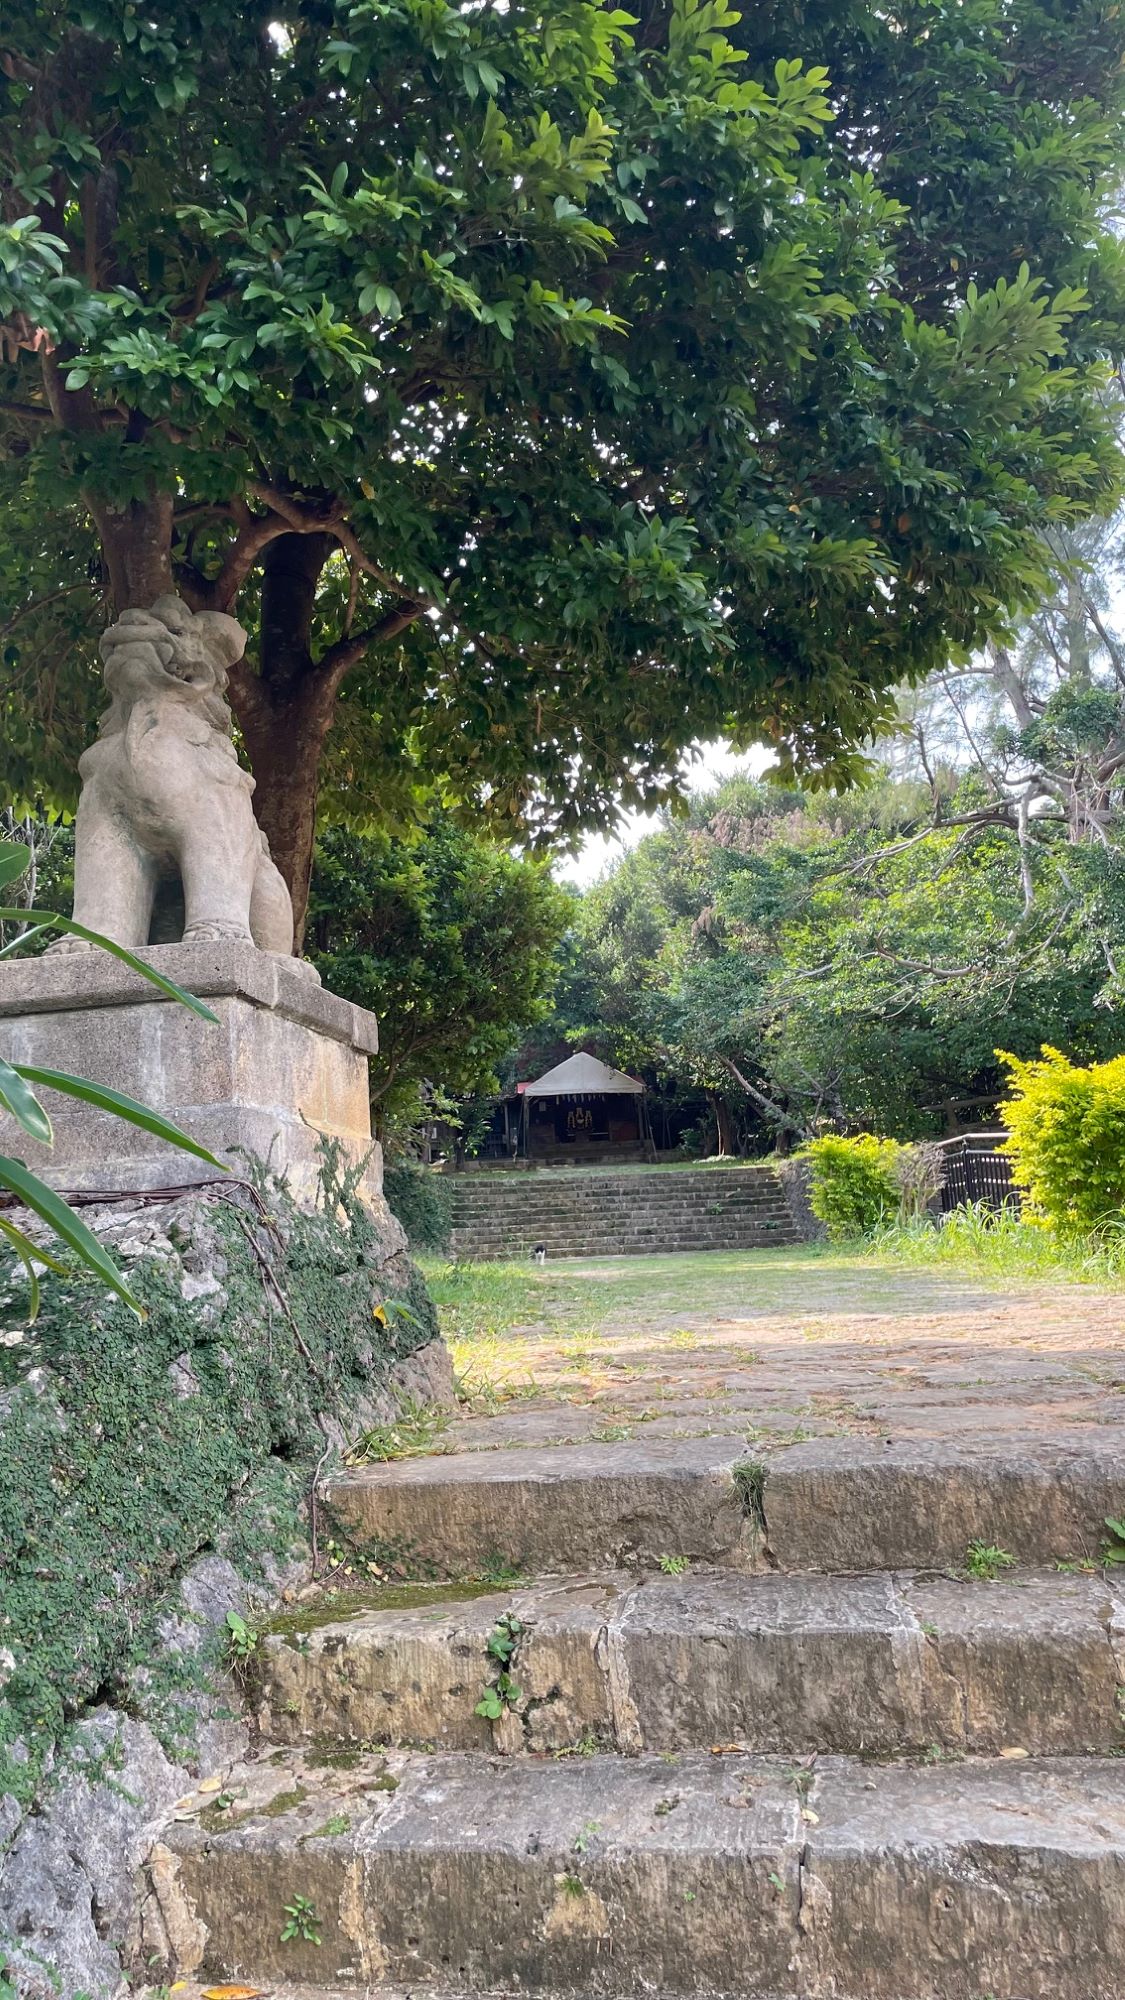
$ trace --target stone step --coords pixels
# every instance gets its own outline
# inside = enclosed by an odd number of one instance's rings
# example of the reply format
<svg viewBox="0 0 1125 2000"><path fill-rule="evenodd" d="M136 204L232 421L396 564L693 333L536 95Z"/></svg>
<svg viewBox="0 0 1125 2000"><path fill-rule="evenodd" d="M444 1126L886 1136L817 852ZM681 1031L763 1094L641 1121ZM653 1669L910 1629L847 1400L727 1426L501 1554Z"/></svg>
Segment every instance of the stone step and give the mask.
<svg viewBox="0 0 1125 2000"><path fill-rule="evenodd" d="M519 1224L531 1218L545 1226L570 1227L579 1222L584 1227L617 1225L631 1221L650 1226L669 1222L716 1223L768 1219L787 1220L789 1211L769 1203L763 1202L716 1209L670 1207L659 1211L649 1208L633 1208L623 1205L619 1208L560 1209L555 1206L538 1209L530 1203L506 1210L488 1209L475 1216L459 1209L454 1216L459 1227L473 1222L483 1227Z"/></svg>
<svg viewBox="0 0 1125 2000"><path fill-rule="evenodd" d="M558 1752L593 1745L625 1752L687 1750L735 1742L750 1750L789 1753L997 1752L1013 1746L1037 1754L1113 1752L1123 1746L1118 1684L1125 1678L1125 1601L1099 1576L1022 1575L997 1583L882 1574L847 1578L710 1571L699 1575L541 1580L533 1586L462 1598L430 1589L392 1593L394 1608L357 1607L345 1616L325 1603L285 1620L261 1644L257 1670L260 1729L276 1741L355 1745L431 1743L442 1749ZM477 1715L475 1707L499 1669L487 1646L501 1618L518 1620L517 1646L507 1669L520 1694L495 1723Z"/></svg>
<svg viewBox="0 0 1125 2000"><path fill-rule="evenodd" d="M796 1240L792 1232L779 1226L772 1230L746 1230L631 1233L596 1235L579 1230L546 1246L556 1256L614 1256L634 1254L656 1255L683 1252L713 1251L718 1253L786 1247ZM526 1257L545 1238L533 1228L514 1230L507 1235L482 1237L470 1229L454 1231L451 1240L463 1255L495 1259Z"/></svg>
<svg viewBox="0 0 1125 2000"><path fill-rule="evenodd" d="M746 1211L722 1217L692 1215L660 1217L624 1213L619 1217L579 1217L538 1216L526 1211L506 1217L491 1217L475 1222L471 1219L457 1218L453 1226L461 1232L471 1232L485 1239L507 1240L514 1234L529 1234L592 1237L599 1235L613 1236L641 1231L655 1235L673 1232L701 1236L712 1234L729 1235L749 1230L778 1229L793 1230L791 1219L779 1213Z"/></svg>
<svg viewBox="0 0 1125 2000"><path fill-rule="evenodd" d="M546 1221L570 1220L577 1216L592 1223L598 1220L692 1218L710 1219L747 1217L752 1219L762 1214L783 1216L789 1213L783 1205L764 1200L736 1204L710 1205L671 1204L659 1208L655 1205L615 1204L536 1204L529 1201L521 1204L490 1205L475 1213L459 1208L455 1212L459 1220L471 1219L481 1221L518 1220L527 1214Z"/></svg>
<svg viewBox="0 0 1125 2000"><path fill-rule="evenodd" d="M459 1230L475 1228L484 1234L536 1228L570 1234L575 1230L602 1230L607 1233L628 1228L659 1230L666 1228L691 1228L699 1230L761 1227L772 1222L788 1229L793 1225L785 1210L769 1208L734 1208L723 1216L697 1214L654 1216L649 1211L625 1210L619 1214L592 1214L588 1216L559 1216L555 1209L538 1215L530 1208L523 1208L507 1216L458 1216L454 1225Z"/></svg>
<svg viewBox="0 0 1125 2000"><path fill-rule="evenodd" d="M782 1206L764 1200L756 1202L704 1207L675 1204L666 1206L617 1204L561 1205L511 1204L487 1207L475 1212L458 1207L454 1212L459 1227L471 1222L496 1225L521 1222L528 1217L557 1226L570 1225L577 1221L589 1226L635 1220L653 1224L670 1220L707 1222L712 1221L755 1220L763 1216L788 1218L788 1210Z"/></svg>
<svg viewBox="0 0 1125 2000"><path fill-rule="evenodd" d="M779 1230L793 1232L793 1224L787 1215L764 1212L742 1212L725 1217L697 1216L656 1218L625 1214L619 1217L581 1217L535 1216L531 1211L508 1217L475 1220L458 1217L453 1226L460 1234L470 1233L482 1240L506 1241L517 1235L589 1240L641 1233L658 1237L672 1233L702 1238L713 1234L728 1238L737 1234Z"/></svg>
<svg viewBox="0 0 1125 2000"><path fill-rule="evenodd" d="M631 1223L648 1227L676 1224L710 1225L758 1222L762 1220L790 1221L788 1211L765 1202L717 1211L696 1209L656 1211L623 1207L619 1210L599 1209L561 1212L556 1208L537 1210L529 1204L502 1213L491 1209L473 1217L458 1211L455 1217L457 1226L464 1227L471 1223L482 1228L520 1226L532 1221L550 1228L594 1227L609 1228Z"/></svg>
<svg viewBox="0 0 1125 2000"><path fill-rule="evenodd" d="M777 1179L777 1169L768 1157L752 1161L719 1163L715 1161L705 1166L684 1161L673 1165L648 1164L646 1170L638 1172L633 1162L626 1171L603 1152L602 1156L581 1173L581 1182L624 1183L663 1187L669 1185L731 1185L761 1179ZM454 1171L449 1177L455 1186L467 1188L488 1184L501 1185L523 1180L539 1184L555 1183L565 1185L572 1177L573 1162L569 1156L564 1160L511 1168L486 1164L465 1170Z"/></svg>
<svg viewBox="0 0 1125 2000"><path fill-rule="evenodd" d="M657 1567L662 1554L725 1567L837 1572L960 1566L971 1541L993 1544L1034 1568L1099 1553L1106 1517L1125 1512L1125 1429L1107 1425L1062 1444L1031 1429L995 1442L824 1438L768 1450L728 1436L471 1450L349 1470L323 1481L324 1500L346 1533L423 1575L470 1576L499 1559L516 1574L573 1573L625 1566ZM461 1432L487 1440L487 1418Z"/></svg>
<svg viewBox="0 0 1125 2000"><path fill-rule="evenodd" d="M540 1242L551 1256L627 1255L655 1250L674 1253L704 1249L754 1249L798 1241L782 1189L771 1169L763 1168L702 1175L691 1170L637 1175L582 1171L532 1182L501 1175L453 1183L454 1253L486 1259L525 1255Z"/></svg>
<svg viewBox="0 0 1125 2000"><path fill-rule="evenodd" d="M822 1759L814 1767L743 1755L535 1760L451 1754L358 1756L346 1768L318 1767L300 1752L275 1753L228 1776L222 1798L192 1801L153 1852L150 1864L168 1933L188 1941L192 1972L261 1984L303 1980L402 1986L416 1996L537 1992L571 1996L726 1995L765 2000L1118 2000L1125 1985L1125 1769L1116 1759L976 1760L927 1767Z"/></svg>
<svg viewBox="0 0 1125 2000"><path fill-rule="evenodd" d="M689 1196L679 1193L662 1196L608 1192L578 1192L570 1190L516 1188L506 1191L503 1196L486 1191L472 1198L455 1197L454 1206L458 1213L496 1213L530 1204L542 1209L595 1211L632 1208L649 1212L692 1212L696 1210L721 1213L764 1206L784 1206L784 1198L776 1187L761 1186L735 1195L711 1194Z"/></svg>

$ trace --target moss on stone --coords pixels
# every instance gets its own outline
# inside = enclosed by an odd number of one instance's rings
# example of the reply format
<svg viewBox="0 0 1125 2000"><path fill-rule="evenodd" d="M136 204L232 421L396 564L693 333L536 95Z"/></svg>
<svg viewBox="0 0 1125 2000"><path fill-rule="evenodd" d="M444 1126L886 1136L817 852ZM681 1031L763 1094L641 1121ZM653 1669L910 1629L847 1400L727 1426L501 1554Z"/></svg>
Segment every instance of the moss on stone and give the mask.
<svg viewBox="0 0 1125 2000"><path fill-rule="evenodd" d="M180 1572L201 1549L218 1548L248 1576L295 1549L314 1466L325 1448L320 1418L347 1425L351 1408L378 1389L394 1362L431 1340L437 1323L422 1281L328 1153L318 1210L302 1212L276 1183L263 1192L270 1220L248 1196L243 1206L198 1194L140 1215L165 1236L131 1264L132 1283L148 1311L144 1322L86 1274L45 1275L39 1321L0 1353L0 1791L31 1798L45 1754L87 1702L105 1697L128 1704L130 1674L147 1668L146 1717L173 1739L189 1719L184 1697L201 1666L161 1650L155 1627ZM26 1296L18 1266L0 1256L0 1326L18 1330ZM374 1309L391 1297L407 1308L377 1320Z"/></svg>
<svg viewBox="0 0 1125 2000"><path fill-rule="evenodd" d="M298 1608L273 1616L263 1628L263 1636L278 1636L295 1645L311 1633L368 1613L441 1607L446 1604L454 1605L497 1594L497 1586L492 1582L469 1581L460 1583L439 1581L401 1584L324 1592Z"/></svg>

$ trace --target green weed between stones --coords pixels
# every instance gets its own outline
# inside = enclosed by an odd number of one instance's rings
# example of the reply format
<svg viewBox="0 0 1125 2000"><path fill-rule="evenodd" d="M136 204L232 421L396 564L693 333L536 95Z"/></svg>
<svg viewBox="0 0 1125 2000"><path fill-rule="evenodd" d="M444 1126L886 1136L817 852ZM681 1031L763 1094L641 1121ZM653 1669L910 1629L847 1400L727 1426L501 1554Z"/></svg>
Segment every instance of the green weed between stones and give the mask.
<svg viewBox="0 0 1125 2000"><path fill-rule="evenodd" d="M136 1668L144 1667L143 1713L172 1753L190 1751L193 1714L184 1697L207 1682L213 1662L162 1650L154 1626L180 1571L203 1549L218 1548L247 1576L261 1575L263 1559L287 1556L301 1540L301 1515L323 1441L318 1415L340 1416L400 1358L433 1337L436 1321L420 1274L402 1258L389 1259L375 1220L356 1197L355 1184L326 1150L320 1207L302 1213L276 1185L264 1190L276 1226L266 1229L253 1209L195 1199L187 1238L181 1206L167 1214L169 1239L198 1253L202 1231L222 1291L188 1302L181 1295L177 1265L143 1256L132 1267L132 1280L148 1311L144 1323L84 1273L45 1274L39 1320L23 1332L25 1291L15 1264L0 1256L0 1325L12 1329L0 1352L0 1655L11 1656L0 1692L0 1789L25 1802L34 1796L42 1760L88 1701L106 1699L135 1710ZM407 1299L410 1315L374 1316L387 1294Z"/></svg>
<svg viewBox="0 0 1125 2000"><path fill-rule="evenodd" d="M764 1534L766 1525L765 1520L764 1498L768 1475L768 1467L760 1461L748 1461L733 1467L732 1478L738 1500L744 1515L751 1521L758 1532Z"/></svg>
<svg viewBox="0 0 1125 2000"><path fill-rule="evenodd" d="M307 1942L315 1946L322 1944L321 1923L312 1900L301 1895L294 1895L292 1901L284 1906L284 1913L287 1921L280 1933L280 1941L284 1943L296 1940Z"/></svg>
<svg viewBox="0 0 1125 2000"><path fill-rule="evenodd" d="M501 1615L488 1640L487 1651L491 1660L496 1662L497 1670L493 1679L486 1684L473 1712L489 1720L498 1720L508 1708L515 1708L522 1697L522 1689L514 1682L509 1670L524 1629L521 1621L513 1612Z"/></svg>
<svg viewBox="0 0 1125 2000"><path fill-rule="evenodd" d="M1101 1558L1104 1565L1108 1567L1125 1565L1125 1520L1114 1517L1106 1517L1104 1523L1107 1533L1102 1542Z"/></svg>
<svg viewBox="0 0 1125 2000"><path fill-rule="evenodd" d="M448 1410L409 1396L399 1398L398 1414L394 1420L368 1429L360 1435L348 1454L348 1464L358 1465L370 1462L384 1462L438 1452L446 1448L441 1442L451 1422Z"/></svg>
<svg viewBox="0 0 1125 2000"><path fill-rule="evenodd" d="M969 1544L966 1555L965 1574L973 1580L995 1580L1004 1572L1014 1567L1016 1560L1010 1553L997 1546L975 1540Z"/></svg>

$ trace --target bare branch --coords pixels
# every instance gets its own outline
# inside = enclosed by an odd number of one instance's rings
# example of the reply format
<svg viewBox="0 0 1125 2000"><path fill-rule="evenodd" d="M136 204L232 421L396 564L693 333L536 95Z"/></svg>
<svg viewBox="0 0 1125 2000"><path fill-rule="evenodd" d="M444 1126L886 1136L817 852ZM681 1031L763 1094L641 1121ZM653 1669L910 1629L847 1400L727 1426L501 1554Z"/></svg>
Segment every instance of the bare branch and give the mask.
<svg viewBox="0 0 1125 2000"><path fill-rule="evenodd" d="M755 1101L769 1119L783 1129L792 1131L803 1137L807 1136L807 1128L782 1109L747 1079L737 1064L728 1056L719 1053L716 1059L747 1095Z"/></svg>
<svg viewBox="0 0 1125 2000"><path fill-rule="evenodd" d="M4 639L23 619L46 608L57 601L80 590L87 590L97 595L97 586L87 578L83 578L71 584L64 586L42 598L30 602L19 609L0 629L0 639Z"/></svg>

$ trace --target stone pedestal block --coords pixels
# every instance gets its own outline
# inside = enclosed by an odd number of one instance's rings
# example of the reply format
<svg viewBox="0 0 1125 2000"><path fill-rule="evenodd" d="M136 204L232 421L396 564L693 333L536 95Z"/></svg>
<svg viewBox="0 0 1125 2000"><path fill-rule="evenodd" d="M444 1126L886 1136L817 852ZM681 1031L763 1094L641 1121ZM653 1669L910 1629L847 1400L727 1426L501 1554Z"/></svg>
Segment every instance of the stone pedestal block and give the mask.
<svg viewBox="0 0 1125 2000"><path fill-rule="evenodd" d="M169 1116L238 1172L240 1148L285 1173L299 1198L315 1185L319 1135L339 1139L350 1163L372 1156L364 1188L373 1195L381 1188L381 1163L371 1140L367 1057L378 1049L375 1016L324 990L310 965L242 943L199 943L152 946L142 954L152 966L207 1003L218 1023L207 1023L102 951L0 962L0 1051L10 1060L70 1071L129 1094ZM52 1091L42 1092L56 1131L53 1149L32 1142L8 1116L0 1115L0 1149L22 1158L59 1188L97 1192L193 1184L215 1176L207 1164L117 1119Z"/></svg>

